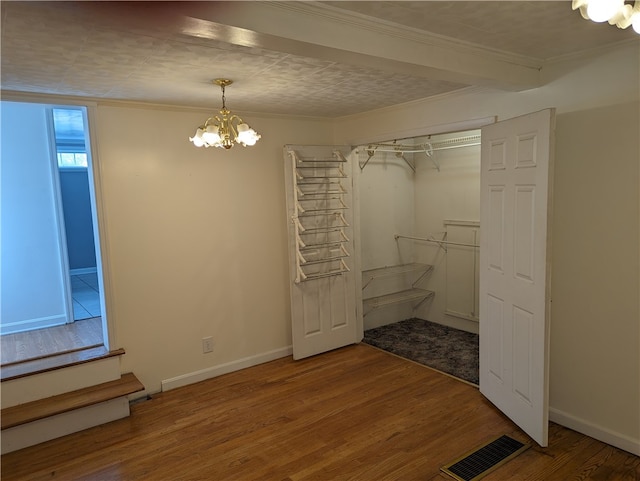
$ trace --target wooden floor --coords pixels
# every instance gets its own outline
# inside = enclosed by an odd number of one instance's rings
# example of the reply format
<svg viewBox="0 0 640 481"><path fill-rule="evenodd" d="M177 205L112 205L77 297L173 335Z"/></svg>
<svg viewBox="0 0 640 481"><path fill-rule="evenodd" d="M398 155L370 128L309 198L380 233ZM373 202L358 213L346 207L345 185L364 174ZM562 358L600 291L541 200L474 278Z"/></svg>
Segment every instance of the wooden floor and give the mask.
<svg viewBox="0 0 640 481"><path fill-rule="evenodd" d="M4 335L0 336L0 359L3 366L21 362L28 360L42 358L54 354L103 345L102 317L94 317L58 326Z"/></svg>
<svg viewBox="0 0 640 481"><path fill-rule="evenodd" d="M529 439L479 394L475 387L363 344L298 361L286 358L157 395L149 400L134 404L129 418L2 456L2 480L100 480L191 481L202 480L327 481L346 480L369 481L400 480L440 481L452 479L438 472L441 466L487 440L505 433L523 441ZM487 480L558 481L576 480L611 481L640 480L640 458L554 424L550 425L550 448L531 448L483 479Z"/></svg>

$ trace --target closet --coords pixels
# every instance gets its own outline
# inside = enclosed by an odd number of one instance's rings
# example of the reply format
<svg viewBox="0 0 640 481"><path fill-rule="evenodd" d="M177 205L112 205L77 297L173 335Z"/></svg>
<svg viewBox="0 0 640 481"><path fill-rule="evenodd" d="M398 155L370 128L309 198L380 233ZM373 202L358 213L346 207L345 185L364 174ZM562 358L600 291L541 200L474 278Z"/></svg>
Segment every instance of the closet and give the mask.
<svg viewBox="0 0 640 481"><path fill-rule="evenodd" d="M386 324L403 327L397 322L414 316L425 323L447 326L479 334L479 391L543 447L548 437L549 296L551 203L550 174L553 170L554 109L547 109L506 120L476 119L472 128L482 127L482 144L479 131L396 140L376 144L330 147L285 146L285 179L287 202L293 350L296 359L361 341L364 332ZM330 267L306 270L298 262L308 262L311 257L298 258L300 228L340 228L345 249L325 250L315 258ZM322 182L328 195L332 183L339 182L342 202L323 209L323 199L310 209L295 200L299 182ZM320 209L318 221L302 222L300 205L307 212ZM478 322L479 303L483 314L483 322ZM340 163L341 168L328 166Z"/></svg>
<svg viewBox="0 0 640 481"><path fill-rule="evenodd" d="M413 317L424 319L471 332L478 333L478 319L480 184L480 131L476 130L365 145L357 147L358 167L354 175L358 177L363 309L365 330Z"/></svg>
<svg viewBox="0 0 640 481"><path fill-rule="evenodd" d="M480 131L471 132L423 137L357 147L285 145L284 152L293 348L295 359L360 341L365 330L415 317L478 333L478 261L479 217Z"/></svg>

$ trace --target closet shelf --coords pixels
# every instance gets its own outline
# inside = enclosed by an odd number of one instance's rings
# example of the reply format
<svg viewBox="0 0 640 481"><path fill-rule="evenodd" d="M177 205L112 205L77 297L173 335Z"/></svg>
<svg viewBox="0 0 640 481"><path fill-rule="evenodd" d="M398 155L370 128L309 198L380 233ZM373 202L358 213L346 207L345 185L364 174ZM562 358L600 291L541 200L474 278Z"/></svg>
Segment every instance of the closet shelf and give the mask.
<svg viewBox="0 0 640 481"><path fill-rule="evenodd" d="M423 301L434 296L436 294L432 291L416 288L411 288L411 289L366 299L363 300L363 304L371 310L392 304L396 304L413 301Z"/></svg>
<svg viewBox="0 0 640 481"><path fill-rule="evenodd" d="M428 264L421 264L416 262L412 262L408 264L400 264L396 266L390 266L378 267L374 269L369 269L365 271L362 271L362 279L363 289L369 285L373 280L381 277L394 276L402 274L407 274L413 272L422 272L422 276L433 269L433 266Z"/></svg>

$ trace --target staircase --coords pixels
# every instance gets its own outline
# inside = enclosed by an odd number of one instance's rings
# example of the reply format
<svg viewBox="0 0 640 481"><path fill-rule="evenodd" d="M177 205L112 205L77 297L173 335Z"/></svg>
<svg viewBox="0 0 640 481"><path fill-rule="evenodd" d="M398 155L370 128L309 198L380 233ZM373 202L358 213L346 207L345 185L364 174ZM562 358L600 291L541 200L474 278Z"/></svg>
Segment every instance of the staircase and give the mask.
<svg viewBox="0 0 640 481"><path fill-rule="evenodd" d="M103 345L2 366L0 370L2 394L1 427L1 452L4 454L125 417L130 415L128 395L144 390L143 386L133 373L120 374L120 357L125 353L123 349L108 351Z"/></svg>

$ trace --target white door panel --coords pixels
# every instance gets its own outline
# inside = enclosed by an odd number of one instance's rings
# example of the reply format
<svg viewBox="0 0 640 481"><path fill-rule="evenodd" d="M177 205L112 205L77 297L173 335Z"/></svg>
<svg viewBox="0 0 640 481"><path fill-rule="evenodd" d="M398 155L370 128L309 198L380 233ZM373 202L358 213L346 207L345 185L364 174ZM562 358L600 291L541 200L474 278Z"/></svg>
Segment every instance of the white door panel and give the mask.
<svg viewBox="0 0 640 481"><path fill-rule="evenodd" d="M480 261L480 391L542 446L547 446L548 430L548 397L549 283L551 188L554 110L546 110L486 126L482 130L481 208Z"/></svg>
<svg viewBox="0 0 640 481"><path fill-rule="evenodd" d="M289 242L290 286L292 321L293 357L299 359L357 342L363 337L358 332L356 302L358 298L356 276L361 274L357 265L354 238L353 191L350 146L297 146L289 145L284 148Z"/></svg>

